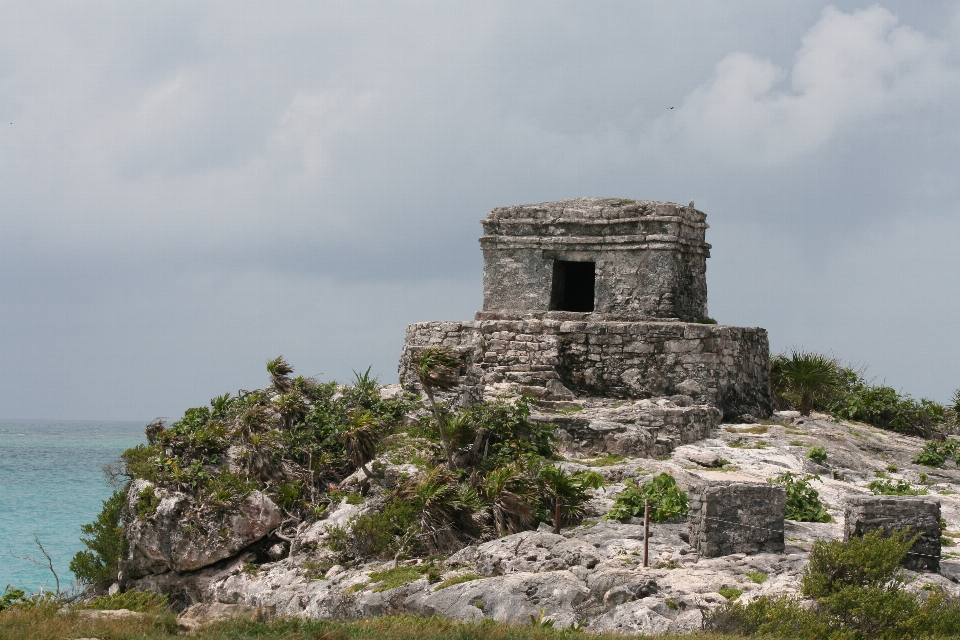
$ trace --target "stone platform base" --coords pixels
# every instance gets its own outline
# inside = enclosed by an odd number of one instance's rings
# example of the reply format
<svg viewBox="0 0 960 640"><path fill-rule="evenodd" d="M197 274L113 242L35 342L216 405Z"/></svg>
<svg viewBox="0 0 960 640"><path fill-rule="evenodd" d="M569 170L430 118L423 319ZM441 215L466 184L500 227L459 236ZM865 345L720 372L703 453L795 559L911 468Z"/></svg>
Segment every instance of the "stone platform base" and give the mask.
<svg viewBox="0 0 960 640"><path fill-rule="evenodd" d="M721 419L720 411L712 406L693 404L688 396L676 396L672 399L664 398L626 402L616 406L611 400L603 404L591 402L581 410L568 413L532 412L531 421L554 424L560 452L578 455L616 454L628 457L667 457L677 446L693 443L709 437L711 431L719 427Z"/></svg>
<svg viewBox="0 0 960 640"><path fill-rule="evenodd" d="M548 314L530 314L523 319L482 319L472 322L427 322L408 325L399 368L400 383L408 388L419 388L411 361L417 352L431 345L446 345L461 356L460 394L467 400L478 400L504 393L526 393L543 400L571 400L576 397L602 397L636 399L681 395L692 397L694 403L716 406L728 420L746 414L761 418L771 415L768 338L765 329L678 322L555 319ZM566 314L572 318L585 314Z"/></svg>

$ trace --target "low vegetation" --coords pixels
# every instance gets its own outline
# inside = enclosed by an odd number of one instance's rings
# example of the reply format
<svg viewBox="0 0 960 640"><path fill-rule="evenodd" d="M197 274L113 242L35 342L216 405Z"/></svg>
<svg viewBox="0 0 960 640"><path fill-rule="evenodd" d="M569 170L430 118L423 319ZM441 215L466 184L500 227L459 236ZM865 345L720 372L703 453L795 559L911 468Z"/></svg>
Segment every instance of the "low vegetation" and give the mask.
<svg viewBox="0 0 960 640"><path fill-rule="evenodd" d="M665 472L655 476L651 481L638 486L630 479L626 479L626 488L618 494L613 507L604 517L608 519L622 519L632 517L640 517L644 515L646 501L650 500L650 519L654 522L664 522L684 516L687 512L688 496L677 484L674 478Z"/></svg>
<svg viewBox="0 0 960 640"><path fill-rule="evenodd" d="M849 541L815 541L801 584L802 595L812 600L813 607L794 597L762 597L750 603L731 602L719 608L707 617L706 626L713 631L745 636L808 639L835 638L892 640L903 638L956 637L960 632L960 602L935 589L916 594L906 590L901 561L916 540L903 531L886 538L878 531Z"/></svg>
<svg viewBox="0 0 960 640"><path fill-rule="evenodd" d="M820 499L819 493L811 484L812 480L820 481L819 476L814 475L798 476L789 471L772 479L771 482L783 485L786 493L786 499L785 518L796 521L805 522L829 522L834 521Z"/></svg>
<svg viewBox="0 0 960 640"><path fill-rule="evenodd" d="M840 419L863 422L882 429L929 438L943 431L960 428L960 388L954 395L953 403L948 407L928 399L917 400L886 385L876 385L864 378L862 369L842 365L836 358L813 352L793 350L790 354L782 353L771 358L771 382L775 408L797 410L806 417L813 410L825 411Z"/></svg>
<svg viewBox="0 0 960 640"><path fill-rule="evenodd" d="M345 562L360 558L394 559L449 554L470 543L551 524L555 531L580 522L591 491L603 484L602 475L591 471L568 473L557 465L550 427L529 421L529 401L480 403L454 410L441 401L441 392L456 381L460 359L449 349L434 346L420 353L415 364L427 401L408 393L381 399L378 382L366 372L357 374L350 386L293 376L293 368L282 356L266 363L271 385L265 389L218 396L206 407L190 408L170 426L158 420L147 426L147 443L127 450L110 472L123 488L109 499L95 522L83 527L85 550L77 554L70 567L80 582L102 589L117 579L118 560L124 553L124 520L152 518L166 492L184 492L205 509L228 512L253 491L263 492L287 513L286 527L323 517L345 499L348 504L363 504L375 479L374 508L328 535L327 546ZM418 471L395 480L389 490L383 489L384 464L378 456L391 460L395 448L401 461L417 463ZM126 488L133 479L152 482L137 494L133 513L125 513ZM402 420L408 415L421 416L414 425Z"/></svg>

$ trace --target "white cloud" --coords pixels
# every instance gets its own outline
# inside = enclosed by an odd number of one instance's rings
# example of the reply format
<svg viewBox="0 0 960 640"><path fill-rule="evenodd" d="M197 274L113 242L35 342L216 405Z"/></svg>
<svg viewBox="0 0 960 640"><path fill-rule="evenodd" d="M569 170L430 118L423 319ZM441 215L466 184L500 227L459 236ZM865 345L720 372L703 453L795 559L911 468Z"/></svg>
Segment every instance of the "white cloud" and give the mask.
<svg viewBox="0 0 960 640"><path fill-rule="evenodd" d="M903 114L905 110L933 104L947 87L957 82L958 72L947 63L951 48L944 42L897 23L899 19L881 6L847 14L828 6L819 20L804 37L789 73L771 62L742 52L730 54L718 63L711 81L691 92L676 112L659 123L660 132L721 156L751 161L787 161L821 148L851 123L865 125L886 114Z"/></svg>

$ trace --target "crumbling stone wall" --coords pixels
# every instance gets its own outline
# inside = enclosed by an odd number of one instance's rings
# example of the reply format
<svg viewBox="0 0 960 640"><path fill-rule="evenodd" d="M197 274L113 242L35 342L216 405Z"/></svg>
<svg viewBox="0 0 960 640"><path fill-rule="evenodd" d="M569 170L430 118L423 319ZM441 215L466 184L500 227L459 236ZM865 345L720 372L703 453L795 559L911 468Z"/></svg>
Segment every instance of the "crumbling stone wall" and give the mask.
<svg viewBox="0 0 960 640"><path fill-rule="evenodd" d="M615 454L631 457L667 457L677 446L693 443L708 437L711 431L719 427L721 415L715 407L704 405L692 405L692 399L687 396L673 396L652 401L644 400L617 408L589 409L573 414L533 414L530 419L555 425L555 433L562 452L580 455Z"/></svg>
<svg viewBox="0 0 960 640"><path fill-rule="evenodd" d="M710 247L705 241L706 215L694 208L663 202L622 200L611 198L582 198L555 202L496 208L482 221L484 234L480 241L484 256L484 310L506 312L548 311L550 306L554 261L594 262L596 275L594 312L627 319L671 318L694 322L707 314L706 263Z"/></svg>
<svg viewBox="0 0 960 640"><path fill-rule="evenodd" d="M845 509L844 539L848 541L853 537L859 537L876 530L882 530L888 535L897 530L909 529L913 535L920 533L919 538L903 561L903 566L912 570L928 569L934 571L938 570L941 551L940 510L940 501L928 497L912 496L855 496L848 499Z"/></svg>
<svg viewBox="0 0 960 640"><path fill-rule="evenodd" d="M557 317L578 317L582 314L553 314L521 320L491 319L472 322L428 322L408 325L399 371L401 384L414 388L418 385L411 363L416 352L430 345L443 344L459 353L463 361L461 386L480 398L485 391L514 391L549 400L564 400L587 395L638 399L682 394L692 397L696 402L717 406L727 418L748 414L763 418L770 414L768 339L765 329L672 322L615 322L562 320Z"/></svg>
<svg viewBox="0 0 960 640"><path fill-rule="evenodd" d="M689 519L690 545L704 557L714 557L739 553L783 553L784 547L785 489L778 484L728 481L698 484L689 491Z"/></svg>

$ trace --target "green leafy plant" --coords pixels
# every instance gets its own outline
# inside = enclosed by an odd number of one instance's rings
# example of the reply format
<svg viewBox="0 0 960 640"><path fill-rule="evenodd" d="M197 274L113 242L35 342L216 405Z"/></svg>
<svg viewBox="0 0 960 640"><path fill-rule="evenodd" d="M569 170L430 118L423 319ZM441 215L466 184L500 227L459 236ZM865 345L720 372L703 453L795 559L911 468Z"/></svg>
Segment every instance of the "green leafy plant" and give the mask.
<svg viewBox="0 0 960 640"><path fill-rule="evenodd" d="M105 586L117 580L119 559L126 553L126 540L124 536L124 529L121 518L126 496L125 490L116 491L109 499L103 501L103 507L95 521L89 524L81 525L81 531L86 537L81 537L81 541L87 549L76 553L70 563L69 568L81 583Z"/></svg>
<svg viewBox="0 0 960 640"><path fill-rule="evenodd" d="M808 452L807 457L815 462L819 465L823 465L826 461L827 457L827 451L822 447L813 447Z"/></svg>
<svg viewBox="0 0 960 640"><path fill-rule="evenodd" d="M876 495L927 495L927 490L923 488L914 488L905 480L879 479L871 482L866 486Z"/></svg>
<svg viewBox="0 0 960 640"><path fill-rule="evenodd" d="M770 480L785 487L786 497L785 517L791 520L803 522L830 522L834 519L829 515L820 499L818 491L811 486L810 481L815 480L820 481L819 476L814 475L798 476L789 471Z"/></svg>
<svg viewBox="0 0 960 640"><path fill-rule="evenodd" d="M24 590L14 589L11 585L7 584L4 592L0 598L0 612L13 607L19 604L30 601L26 597L26 593Z"/></svg>
<svg viewBox="0 0 960 640"><path fill-rule="evenodd" d="M650 519L655 522L663 522L686 515L687 511L688 496L677 484L675 479L667 473L657 474L651 481L637 487L631 479L626 480L626 488L617 495L614 505L604 517L608 519L621 519L631 517L639 517L643 515L646 500L650 499Z"/></svg>
<svg viewBox="0 0 960 640"><path fill-rule="evenodd" d="M921 451L913 460L914 463L934 468L942 468L948 459L952 460L956 463L960 457L960 441L953 438L948 438L943 441L931 440L926 443Z"/></svg>

